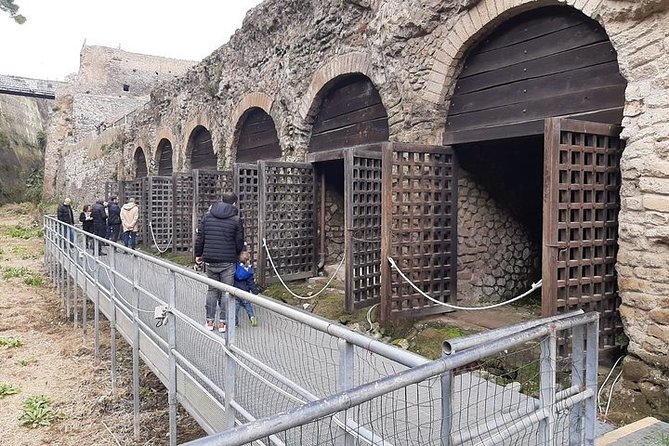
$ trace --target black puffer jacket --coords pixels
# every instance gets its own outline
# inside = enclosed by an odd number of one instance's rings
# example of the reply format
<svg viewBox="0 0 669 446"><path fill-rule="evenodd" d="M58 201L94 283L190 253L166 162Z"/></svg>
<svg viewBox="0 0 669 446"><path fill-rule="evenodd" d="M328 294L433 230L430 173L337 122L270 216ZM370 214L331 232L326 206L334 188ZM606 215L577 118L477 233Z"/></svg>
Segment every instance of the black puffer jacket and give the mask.
<svg viewBox="0 0 669 446"><path fill-rule="evenodd" d="M57 208L57 217L59 221L73 225L74 223L73 212L71 206L62 204Z"/></svg>
<svg viewBox="0 0 669 446"><path fill-rule="evenodd" d="M108 205L108 225L121 225L121 219L120 214L121 210L117 203L110 201Z"/></svg>
<svg viewBox="0 0 669 446"><path fill-rule="evenodd" d="M242 221L238 215L238 209L230 204L217 202L212 207L209 213L206 214L199 226L194 252L196 257L202 257L206 263L236 263L238 254L244 249L244 234Z"/></svg>

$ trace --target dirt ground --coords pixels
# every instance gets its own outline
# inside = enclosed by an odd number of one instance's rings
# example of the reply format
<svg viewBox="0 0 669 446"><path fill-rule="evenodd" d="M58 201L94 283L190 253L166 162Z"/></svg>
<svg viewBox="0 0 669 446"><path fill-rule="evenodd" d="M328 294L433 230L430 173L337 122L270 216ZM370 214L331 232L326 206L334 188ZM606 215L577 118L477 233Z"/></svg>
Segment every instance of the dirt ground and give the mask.
<svg viewBox="0 0 669 446"><path fill-rule="evenodd" d="M169 443L167 397L164 387L148 370L142 369L140 379L141 384L140 437L136 440L133 433L132 366L130 350L119 336L118 343L122 347L118 356L119 372L116 392L112 391L109 329L103 329L100 359L95 359L92 325L85 339L81 329L66 319L62 304L55 290L46 279L43 263L43 242L41 238L22 239L39 229L26 230L39 215L27 206L9 205L0 209L0 444L16 446L51 445L163 445ZM52 412L62 414L62 419L56 419L48 426L36 428L21 426L19 422L26 398L44 394L51 402ZM205 436L203 432L184 410L179 412L178 443ZM2 385L10 385L20 389L20 393L3 395ZM15 347L4 345L2 341L17 340L23 345Z"/></svg>

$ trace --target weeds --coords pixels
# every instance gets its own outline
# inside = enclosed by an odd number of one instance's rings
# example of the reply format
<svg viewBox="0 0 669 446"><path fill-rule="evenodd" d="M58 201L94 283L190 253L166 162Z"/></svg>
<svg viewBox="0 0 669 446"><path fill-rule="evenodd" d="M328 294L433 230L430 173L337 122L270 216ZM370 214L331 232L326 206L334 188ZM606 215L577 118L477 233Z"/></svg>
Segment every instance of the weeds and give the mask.
<svg viewBox="0 0 669 446"><path fill-rule="evenodd" d="M2 272L2 277L6 280L14 278L23 278L23 282L28 285L33 286L40 287L44 286L44 278L25 267L5 267Z"/></svg>
<svg viewBox="0 0 669 446"><path fill-rule="evenodd" d="M3 398L10 395L17 394L21 392L21 389L11 384L5 383L0 383L0 398Z"/></svg>
<svg viewBox="0 0 669 446"><path fill-rule="evenodd" d="M41 395L29 397L23 401L23 411L19 419L20 425L32 428L47 427L56 421L64 418L64 414L61 412L54 412L51 406L51 402L48 397Z"/></svg>
<svg viewBox="0 0 669 446"><path fill-rule="evenodd" d="M39 287L43 287L44 285L44 279L40 276L31 274L30 276L24 279L24 283L30 286Z"/></svg>
<svg viewBox="0 0 669 446"><path fill-rule="evenodd" d="M24 346L24 342L17 338L13 337L6 338L0 337L0 347L14 348L18 348Z"/></svg>
<svg viewBox="0 0 669 446"><path fill-rule="evenodd" d="M40 227L27 227L20 225L16 225L14 226L2 228L2 235L7 236L13 238L17 238L27 240L33 238L39 238L43 237L43 229Z"/></svg>
<svg viewBox="0 0 669 446"><path fill-rule="evenodd" d="M30 358L28 359L24 359L16 361L16 364L24 367L28 366L34 363L36 363L36 361L34 358Z"/></svg>

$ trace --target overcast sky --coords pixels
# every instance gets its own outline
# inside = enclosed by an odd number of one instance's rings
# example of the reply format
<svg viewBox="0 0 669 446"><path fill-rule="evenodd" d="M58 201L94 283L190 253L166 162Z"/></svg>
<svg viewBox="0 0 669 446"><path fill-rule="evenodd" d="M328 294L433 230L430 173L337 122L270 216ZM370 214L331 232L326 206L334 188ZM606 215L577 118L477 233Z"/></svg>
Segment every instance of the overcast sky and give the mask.
<svg viewBox="0 0 669 446"><path fill-rule="evenodd" d="M247 11L262 0L37 0L15 0L21 14L27 18L27 22L19 26L6 14L0 12L0 74L52 80L64 80L65 76L78 71L80 50L84 42L88 45L99 45L117 48L132 52L199 61L224 44L241 24Z"/></svg>

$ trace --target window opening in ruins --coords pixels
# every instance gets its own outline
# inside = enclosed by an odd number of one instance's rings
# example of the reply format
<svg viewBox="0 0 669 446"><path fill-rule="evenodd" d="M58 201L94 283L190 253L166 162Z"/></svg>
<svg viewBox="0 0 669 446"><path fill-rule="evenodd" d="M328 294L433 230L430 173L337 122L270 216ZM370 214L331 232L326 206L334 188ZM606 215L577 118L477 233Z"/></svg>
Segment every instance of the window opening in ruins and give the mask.
<svg viewBox="0 0 669 446"><path fill-rule="evenodd" d="M192 131L186 152L190 154L190 169L217 170L217 157L213 149L211 134L204 126L198 126Z"/></svg>
<svg viewBox="0 0 669 446"><path fill-rule="evenodd" d="M173 155L173 151L171 142L167 139L163 138L159 143L155 159L159 160L158 161L158 175L163 176L167 176L172 175L173 171L173 163L172 159Z"/></svg>
<svg viewBox="0 0 669 446"><path fill-rule="evenodd" d="M237 149L236 162L241 163L250 163L260 160L280 159L281 155L281 149L274 122L271 116L262 109L258 107L253 107L245 112L240 121L241 125L237 134L237 140L235 145Z"/></svg>
<svg viewBox="0 0 669 446"><path fill-rule="evenodd" d="M531 287L532 283L541 279L542 201L543 179L543 136L526 137L466 144L454 146L460 167L458 189L458 299L473 306L481 302L497 302L517 296Z"/></svg>
<svg viewBox="0 0 669 446"><path fill-rule="evenodd" d="M123 84L123 91L128 92L130 88L131 87L127 84Z"/></svg>
<svg viewBox="0 0 669 446"><path fill-rule="evenodd" d="M135 171L135 178L142 178L148 176L148 169L145 155L143 150L140 146L136 150L134 157Z"/></svg>

